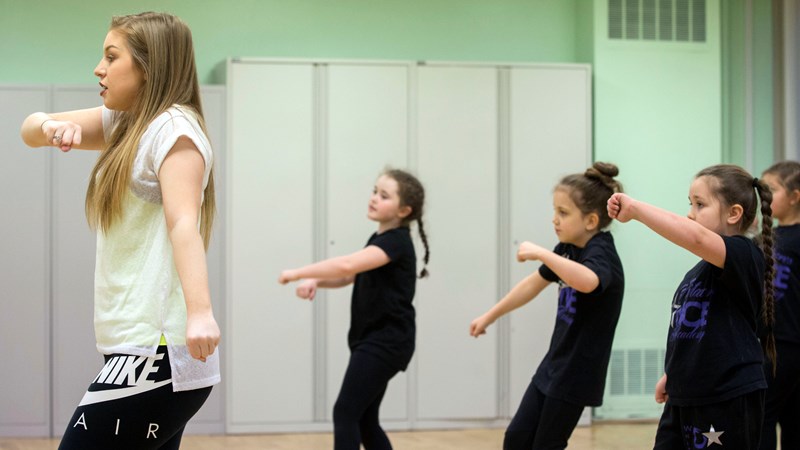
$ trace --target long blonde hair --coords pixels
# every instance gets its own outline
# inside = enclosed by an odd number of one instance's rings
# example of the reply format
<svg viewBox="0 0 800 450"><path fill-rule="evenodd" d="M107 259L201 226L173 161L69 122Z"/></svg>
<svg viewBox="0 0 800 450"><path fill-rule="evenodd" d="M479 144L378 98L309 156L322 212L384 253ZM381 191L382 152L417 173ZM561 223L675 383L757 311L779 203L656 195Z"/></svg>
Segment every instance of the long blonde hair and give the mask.
<svg viewBox="0 0 800 450"><path fill-rule="evenodd" d="M207 134L202 108L190 28L180 18L164 13L145 12L140 14L112 17L110 29L124 35L136 67L142 72L144 81L131 108L127 111L116 111L118 120L93 169L87 190L85 207L87 219L91 226L105 232L123 215L122 204L128 192L133 165L141 138L148 126L157 116L176 104L193 111L203 131ZM209 244L214 215L216 211L213 170L211 171L201 207L200 230L206 250Z"/></svg>

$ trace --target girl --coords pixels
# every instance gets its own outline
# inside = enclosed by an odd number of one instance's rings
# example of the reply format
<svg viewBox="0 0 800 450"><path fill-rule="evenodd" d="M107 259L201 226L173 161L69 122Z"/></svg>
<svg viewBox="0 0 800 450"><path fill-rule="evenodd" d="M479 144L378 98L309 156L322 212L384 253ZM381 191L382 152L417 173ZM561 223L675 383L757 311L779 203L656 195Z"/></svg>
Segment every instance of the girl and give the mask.
<svg viewBox="0 0 800 450"><path fill-rule="evenodd" d="M673 298L670 328L668 335L665 374L656 385L656 402L666 402L656 435L655 450L704 448L716 444L728 449L752 450L758 446L762 422L765 382L762 351L757 332L763 313L767 329L763 341L767 355L775 362L774 342L770 327L773 314L772 283L772 236L770 204L772 197L767 186L738 166L716 165L699 171L689 190L690 211L685 218L618 193L608 200L608 215L622 222L638 220L665 238L702 258L685 276ZM759 204L762 216L763 252L745 233L757 216Z"/></svg>
<svg viewBox="0 0 800 450"><path fill-rule="evenodd" d="M623 269L610 233L603 230L612 222L606 211L606 203L611 195L622 190L621 184L614 179L619 170L612 164L597 162L584 173L565 176L554 189L553 197L554 215L553 222L559 242L552 252L530 242L524 242L519 246L517 261L538 260L543 263L538 270L520 282L501 300L483 315L473 320L469 332L474 338L486 333L486 328L507 313L526 304L534 298L551 282L559 282L558 312L549 350L537 370L505 434L503 449L564 449L585 407L601 405L613 337L621 309L624 286Z"/></svg>
<svg viewBox="0 0 800 450"><path fill-rule="evenodd" d="M378 230L369 239L365 248L352 254L333 258L295 269L282 271L278 280L282 284L301 279L306 280L297 287L297 297L313 300L317 288L338 288L354 283L351 307L351 325L348 337L351 356L333 412L335 450L358 450L362 442L366 450L383 450L393 448L379 423L379 408L389 381L398 372L407 368L415 347L415 311L412 304L416 281L416 257L408 225L415 220L425 249L424 264L429 262L429 250L422 220L425 190L415 176L400 170L389 170L378 178L370 198L367 217L378 223ZM424 267L419 278L428 275Z"/></svg>
<svg viewBox="0 0 800 450"><path fill-rule="evenodd" d="M23 122L21 133L26 144L33 147L54 146L65 152L74 149L101 150L87 188L86 213L90 226L98 230L95 281L95 331L98 350L105 355L106 365L91 384L74 414L61 441L60 449L178 449L185 424L199 409L220 377L217 347L221 334L212 312L205 259L215 207L212 170L213 156L204 126L190 30L182 20L168 14L146 13L113 18L103 46L103 57L93 72L99 78L104 107L50 114L34 113Z"/></svg>
<svg viewBox="0 0 800 450"><path fill-rule="evenodd" d="M769 387L766 394L764 428L761 439L760 450L776 450L776 424L781 423L781 448L786 449L800 448L800 379L800 163L793 161L785 161L774 164L763 173L762 178L772 193L771 211L779 226L775 230L775 274L774 283L776 310L775 336L778 358L775 376L771 372L770 367L766 367Z"/></svg>

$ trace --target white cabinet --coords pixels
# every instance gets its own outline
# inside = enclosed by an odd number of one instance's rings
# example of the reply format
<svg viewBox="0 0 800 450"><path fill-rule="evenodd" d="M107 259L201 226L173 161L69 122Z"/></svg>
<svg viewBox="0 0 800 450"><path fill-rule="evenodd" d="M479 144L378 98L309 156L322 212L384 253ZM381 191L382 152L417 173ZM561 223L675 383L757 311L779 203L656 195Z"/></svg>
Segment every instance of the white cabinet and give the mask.
<svg viewBox="0 0 800 450"><path fill-rule="evenodd" d="M51 240L49 232L50 204L48 179L51 173L51 159L49 154L26 148L19 136L19 127L26 116L33 111L49 108L50 94L48 87L22 87L0 88L0 108L3 119L0 123L0 146L3 152L3 161L0 165L0 190L3 194L2 207L4 219L0 223L0 272L4 313L0 315L0 353L3 359L3 375L0 390L0 435L29 436L47 436L50 431L50 295L49 284L50 272L49 249Z"/></svg>
<svg viewBox="0 0 800 450"><path fill-rule="evenodd" d="M331 257L354 252L362 248L371 234L376 231L376 224L367 218L367 204L375 182L385 166L406 167L408 159L408 89L410 69L408 65L355 65L335 64L328 66L322 71L326 95L323 121L326 138L323 142L326 150L319 160L324 166L324 188L319 194L325 204L321 221L326 222L323 257ZM347 343L350 318L350 299L351 287L325 291L316 304L320 309L325 311L323 327L318 330L325 337L323 349L326 355L325 386L325 403L318 405L325 420L332 420L332 411L348 361L350 352ZM407 421L407 374L401 373L392 379L382 404L381 416L384 421Z"/></svg>
<svg viewBox="0 0 800 450"><path fill-rule="evenodd" d="M407 168L418 174L427 191L425 222L431 245L430 278L417 282L417 350L409 369L391 381L382 408L382 421L391 429L488 425L509 419L546 348L554 322L555 290L551 288L529 306L502 320L478 341L468 337L468 323L539 265L514 263L517 242L528 239L550 247L557 241L551 227L553 186L565 174L584 171L591 158L591 97L588 65L507 65L362 61L291 61L244 59L228 62L229 130L227 237L228 346L228 432L329 430L332 409L349 355L345 338L349 327L350 287L322 292L312 304L296 299L293 286L280 286L275 282L280 270L359 250L377 226L365 218L368 194L384 166Z"/></svg>
<svg viewBox="0 0 800 450"><path fill-rule="evenodd" d="M469 324L478 312L489 308L497 300L498 256L498 70L492 67L426 67L418 69L418 173L426 188L426 224L431 247L430 278L419 282L415 303L418 311L417 359L418 363L417 399L419 420L466 419L489 419L497 416L497 333L490 333L476 341L468 337Z"/></svg>
<svg viewBox="0 0 800 450"><path fill-rule="evenodd" d="M294 300L287 289L276 283L281 268L308 263L314 257L314 241L315 137L314 73L312 64L236 64L231 67L228 118L229 142L227 163L227 260L228 320L227 333L229 360L227 367L228 393L227 423L229 431L249 431L254 424L273 423L307 423L313 420L314 367L313 310L308 304Z"/></svg>
<svg viewBox="0 0 800 450"><path fill-rule="evenodd" d="M96 352L93 325L95 235L88 227L84 212L86 186L98 152L77 150L64 154L53 148L28 149L19 138L19 128L25 116L35 111L61 111L94 107L102 104L97 86L74 86L55 85L34 87L0 87L0 110L4 119L0 136L6 164L0 165L0 181L4 189L3 206L7 216L0 226L0 273L4 290L3 299L12 314L4 314L0 320L0 350L6 357L4 367L9 367L0 392L0 435L60 436L89 384L103 365L102 355ZM224 173L220 169L225 159L225 88L204 86L201 90L205 116L217 163L218 218L208 255L209 280L217 321L224 323L223 283ZM214 433L223 431L224 389L217 387L187 428L188 432Z"/></svg>

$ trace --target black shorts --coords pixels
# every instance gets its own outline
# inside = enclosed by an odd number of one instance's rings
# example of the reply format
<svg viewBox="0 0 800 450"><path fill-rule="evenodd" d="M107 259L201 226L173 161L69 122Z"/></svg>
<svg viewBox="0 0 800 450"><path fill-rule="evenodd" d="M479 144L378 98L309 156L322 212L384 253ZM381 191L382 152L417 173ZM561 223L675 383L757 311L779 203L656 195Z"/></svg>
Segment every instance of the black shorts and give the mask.
<svg viewBox="0 0 800 450"><path fill-rule="evenodd" d="M171 379L171 371L166 346L159 346L155 358L118 354L106 355L104 367L92 382L72 417L60 444L59 450L124 449L178 449L185 425L204 403L211 391L211 387L173 393Z"/></svg>

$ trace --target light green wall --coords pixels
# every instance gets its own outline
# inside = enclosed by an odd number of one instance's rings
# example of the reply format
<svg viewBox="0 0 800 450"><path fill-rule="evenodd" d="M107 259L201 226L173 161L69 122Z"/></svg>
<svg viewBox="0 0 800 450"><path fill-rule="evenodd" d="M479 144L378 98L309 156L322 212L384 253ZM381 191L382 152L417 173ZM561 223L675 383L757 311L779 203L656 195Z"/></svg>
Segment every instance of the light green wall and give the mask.
<svg viewBox="0 0 800 450"><path fill-rule="evenodd" d="M687 208L686 196L691 178L698 169L724 160L744 164L744 0L708 0L708 42L696 48L690 44L610 42L607 37L607 0L156 0L87 2L0 0L0 84L64 83L96 83L92 70L97 62L111 15L150 10L169 11L182 17L193 28L200 81L212 84L214 67L229 57L327 58L552 62L590 62L594 72L594 159L617 162L621 169L620 178L631 195L684 215ZM673 290L695 258L637 224L615 224L613 228L625 266L627 282L625 303L616 341L616 348L664 347ZM756 0L754 14L754 138L756 171L772 163L771 24L768 0ZM607 410L613 409L613 401L606 397ZM632 408L658 408L649 403Z"/></svg>
<svg viewBox="0 0 800 450"><path fill-rule="evenodd" d="M101 47L111 16L148 10L167 11L182 17L193 29L199 75L202 83L214 83L213 70L215 66L230 56L261 57L509 61L542 62L575 62L576 0L230 0L140 0L135 2L118 0L74 2L59 0L0 0L0 83L94 83L93 69L101 57Z"/></svg>

